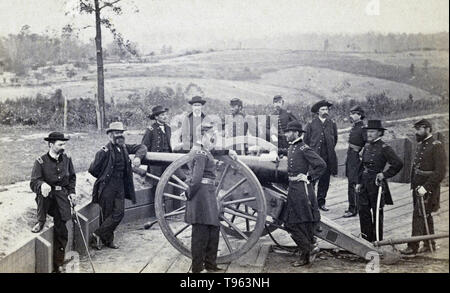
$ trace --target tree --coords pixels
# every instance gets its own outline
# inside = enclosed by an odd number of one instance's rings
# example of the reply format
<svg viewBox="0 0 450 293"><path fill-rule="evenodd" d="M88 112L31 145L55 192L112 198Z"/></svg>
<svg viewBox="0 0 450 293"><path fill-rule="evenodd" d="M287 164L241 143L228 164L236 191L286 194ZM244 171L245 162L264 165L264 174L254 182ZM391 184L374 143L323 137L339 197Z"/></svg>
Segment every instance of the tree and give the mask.
<svg viewBox="0 0 450 293"><path fill-rule="evenodd" d="M138 53L132 48L130 41L125 41L120 33L118 33L111 21L107 18L102 18L102 13L104 9L108 9L118 16L122 13L122 7L118 4L124 0L113 0L109 1L103 0L77 0L79 4L79 13L94 14L95 18L95 24L96 34L95 39L97 67L97 83L98 87L97 92L97 125L99 130L104 129L105 119L105 107L104 84L103 48L102 47L102 25L110 30L118 44L128 50L134 55Z"/></svg>

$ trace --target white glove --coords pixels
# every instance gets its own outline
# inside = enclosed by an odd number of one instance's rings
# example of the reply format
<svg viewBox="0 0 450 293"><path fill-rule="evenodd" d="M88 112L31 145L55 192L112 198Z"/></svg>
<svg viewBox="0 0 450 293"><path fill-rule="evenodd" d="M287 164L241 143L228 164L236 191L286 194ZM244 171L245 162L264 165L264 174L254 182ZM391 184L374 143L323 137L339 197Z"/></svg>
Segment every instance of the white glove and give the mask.
<svg viewBox="0 0 450 293"><path fill-rule="evenodd" d="M231 158L235 161L239 158L238 157L236 151L235 151L231 149L230 151L229 149L229 153L228 153Z"/></svg>
<svg viewBox="0 0 450 293"><path fill-rule="evenodd" d="M71 193L73 194L69 194L68 197L68 199L71 204L73 204L74 207L75 205L74 199L75 195L76 194Z"/></svg>
<svg viewBox="0 0 450 293"><path fill-rule="evenodd" d="M51 190L51 186L44 182L43 182L41 186L41 194L42 194L44 198L48 197L49 194Z"/></svg>
<svg viewBox="0 0 450 293"><path fill-rule="evenodd" d="M302 181L307 183L308 184L310 183L308 179L308 176L306 174L300 173L302 174L298 174L295 179L294 181L298 181L296 182Z"/></svg>
<svg viewBox="0 0 450 293"><path fill-rule="evenodd" d="M278 137L276 135L272 135L271 138L273 142L278 142Z"/></svg>
<svg viewBox="0 0 450 293"><path fill-rule="evenodd" d="M419 186L417 189L417 191L420 196L424 196L427 192L427 191L423 186Z"/></svg>
<svg viewBox="0 0 450 293"><path fill-rule="evenodd" d="M135 157L132 162L133 167L139 168L141 164L141 159L137 157Z"/></svg>

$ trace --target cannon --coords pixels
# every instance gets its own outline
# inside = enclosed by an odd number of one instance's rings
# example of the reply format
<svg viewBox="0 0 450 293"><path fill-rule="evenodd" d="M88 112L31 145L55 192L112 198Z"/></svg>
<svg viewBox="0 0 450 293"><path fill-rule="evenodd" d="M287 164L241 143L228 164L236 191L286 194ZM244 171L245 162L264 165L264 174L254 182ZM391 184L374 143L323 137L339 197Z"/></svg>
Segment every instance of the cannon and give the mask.
<svg viewBox="0 0 450 293"><path fill-rule="evenodd" d="M215 190L220 217L220 239L217 263L228 263L240 257L250 250L262 236L272 232L276 229L284 229L280 218L287 200L287 159L265 154L257 156L241 155L236 161L225 155L215 155L217 174ZM152 165L166 166L165 171L160 177L147 173L148 176L158 181L155 196L155 214L162 232L172 246L187 257L191 257L190 244L190 225L184 222L185 204L186 198L181 195L187 186L183 179L190 177L193 154L171 153L158 153L148 152L146 158L147 162ZM342 227L322 215L320 223L314 234L319 238L368 260L375 254L381 257L382 261L393 262L399 259L399 255L386 250L382 250L371 243L348 232ZM222 144L223 150L245 141L246 145L260 145L273 154L274 150L273 145L259 138L242 137L227 140Z"/></svg>

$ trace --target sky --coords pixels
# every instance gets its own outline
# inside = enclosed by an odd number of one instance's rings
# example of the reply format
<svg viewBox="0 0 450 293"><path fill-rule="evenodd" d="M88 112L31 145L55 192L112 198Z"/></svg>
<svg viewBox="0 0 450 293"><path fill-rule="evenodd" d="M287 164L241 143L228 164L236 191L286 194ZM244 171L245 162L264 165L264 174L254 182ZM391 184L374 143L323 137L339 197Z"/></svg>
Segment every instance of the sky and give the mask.
<svg viewBox="0 0 450 293"><path fill-rule="evenodd" d="M448 32L449 24L449 0L444 0L121 0L124 11L121 16L112 16L105 11L105 16L109 16L126 39L137 42L142 49L159 48L164 44L171 45L177 48L194 48L227 40L238 41L253 38L271 38L285 34L308 33L364 33L370 31L384 33L419 33ZM71 23L81 27L94 24L94 15L65 14L66 11L72 11L78 0L0 0L0 36L19 32L24 23L30 26L33 33L59 33L64 25ZM96 34L92 27L80 31L80 37L84 40L88 40ZM104 35L106 41L111 40L111 36L105 30Z"/></svg>

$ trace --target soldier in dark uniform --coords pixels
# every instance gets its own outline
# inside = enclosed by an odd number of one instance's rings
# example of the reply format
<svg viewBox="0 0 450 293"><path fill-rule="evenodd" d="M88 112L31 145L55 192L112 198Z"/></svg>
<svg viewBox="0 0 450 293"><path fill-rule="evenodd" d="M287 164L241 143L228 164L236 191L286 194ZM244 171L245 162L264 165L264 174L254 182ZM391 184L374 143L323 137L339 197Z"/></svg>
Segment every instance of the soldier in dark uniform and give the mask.
<svg viewBox="0 0 450 293"><path fill-rule="evenodd" d="M181 140L182 146L182 152L189 152L193 145L199 135L197 132L198 126L202 123L206 116L203 112L202 108L206 102L202 97L198 96L194 96L188 103L192 106L192 112L185 117L182 122Z"/></svg>
<svg viewBox="0 0 450 293"><path fill-rule="evenodd" d="M393 201L386 180L396 175L403 168L403 163L391 147L383 142L381 138L384 134L385 128L383 128L380 120L369 120L367 127L362 128L367 130L367 142L363 150L362 161L362 166L359 172L358 183L355 188L358 193L358 205L361 233L363 238L371 242L376 241L376 208L379 188L381 185L382 191L379 213L379 231L380 241L383 237L383 208L385 204L392 205ZM389 168L385 171L386 164L389 164Z"/></svg>
<svg viewBox="0 0 450 293"><path fill-rule="evenodd" d="M348 200L349 206L344 215L345 218L352 217L357 215L357 195L355 191L355 187L358 181L358 172L361 167L361 163L360 154L367 140L366 134L362 127L363 127L364 111L360 106L355 106L350 109L350 118L353 124L353 125L350 131L348 142L349 146L348 148L345 166L346 168L346 175L348 179Z"/></svg>
<svg viewBox="0 0 450 293"><path fill-rule="evenodd" d="M112 122L106 132L110 140L110 142L97 152L94 160L89 167L89 173L93 176L97 178L93 188L93 198L92 202L100 204L100 226L96 229L92 235L92 246L97 249L101 249L102 245L115 249L120 248L114 242L114 231L121 221L124 215L125 197L135 203L136 202L131 161L128 154L135 154L133 161L133 167L139 167L147 152L145 145L131 144L125 144L125 140L123 133L125 130L121 122Z"/></svg>
<svg viewBox="0 0 450 293"><path fill-rule="evenodd" d="M327 163L327 169L318 180L317 196L319 208L324 211L328 211L325 205L327 193L329 188L331 175L337 175L338 167L337 158L335 148L338 138L337 128L336 123L329 118L329 108L333 105L323 99L312 106L311 111L317 115L306 127L306 131L304 141L308 145Z"/></svg>
<svg viewBox="0 0 450 293"><path fill-rule="evenodd" d="M283 153L287 151L289 145L284 134L287 126L290 122L298 120L290 111L285 109L284 101L282 96L278 95L273 97L273 106L275 107L275 111L271 115L278 115L277 127L278 135L276 138L278 145L279 153ZM270 125L269 130L270 132ZM276 139L271 139L274 140Z"/></svg>
<svg viewBox="0 0 450 293"><path fill-rule="evenodd" d="M314 231L315 227L320 220L320 215L318 205L313 186L311 182L317 179L326 169L326 164L323 159L302 141L304 131L299 121L294 121L289 123L285 130L285 134L290 145L288 151L288 168L289 184L286 209L284 218L286 228L297 245L300 251L300 259L292 264L294 266L302 266L310 263L310 255L315 253L314 246Z"/></svg>
<svg viewBox="0 0 450 293"><path fill-rule="evenodd" d="M197 141L190 153L194 156L193 165L192 177L190 181L186 182L189 187L185 193L187 198L186 206L185 221L192 225L192 238L191 242L192 264L192 273L199 273L205 269L208 271L217 271L222 270L217 267L216 261L218 248L220 227L219 218L219 214L215 192L216 166L211 152L213 149L217 139L215 133L211 130L214 126L208 123L204 123L198 126L201 136L200 141Z"/></svg>
<svg viewBox="0 0 450 293"><path fill-rule="evenodd" d="M71 213L70 200L75 194L76 176L71 158L64 154L65 142L69 139L60 132L52 132L44 140L48 142L49 148L49 152L38 158L35 162L32 171L30 185L32 191L36 193L36 197L38 218L38 223L33 227L32 232L37 233L41 231L45 223L47 213L53 217L54 223L54 240L53 244L54 266L55 272L61 272L65 254L65 249L68 239L68 232L65 223L71 219Z"/></svg>
<svg viewBox="0 0 450 293"><path fill-rule="evenodd" d="M431 213L439 211L440 205L440 182L444 179L446 172L446 164L447 160L443 144L432 136L432 125L428 120L423 119L414 124L416 131L416 139L418 143L411 172L411 185L413 201L412 236L426 235L424 216L418 196L423 196L427 221L430 234L434 234L434 225ZM404 254L414 254L418 252L419 247L419 242L408 243L407 249L400 251ZM434 252L436 247L434 240L424 242L424 246L419 251L420 252L430 251L430 241Z"/></svg>
<svg viewBox="0 0 450 293"><path fill-rule="evenodd" d="M141 143L146 146L149 152L161 152L170 153L172 152L171 143L171 128L168 124L168 114L167 116L168 109L161 106L156 106L152 109L152 113L149 118L156 121L150 126L146 130ZM165 168L161 166L152 166L148 165L147 171L153 175L160 176L164 172Z"/></svg>
<svg viewBox="0 0 450 293"><path fill-rule="evenodd" d="M246 122L246 117L242 110L243 108L243 104L241 100L237 98L235 98L230 101L231 115L227 115L225 119L225 137L228 138L241 136L245 136L248 134L248 130L249 126L247 120ZM234 145L233 150L237 151L238 154L245 154L247 150L246 146L240 148L236 145Z"/></svg>

